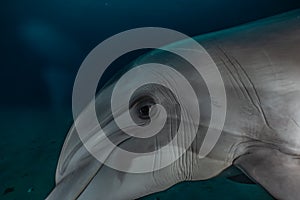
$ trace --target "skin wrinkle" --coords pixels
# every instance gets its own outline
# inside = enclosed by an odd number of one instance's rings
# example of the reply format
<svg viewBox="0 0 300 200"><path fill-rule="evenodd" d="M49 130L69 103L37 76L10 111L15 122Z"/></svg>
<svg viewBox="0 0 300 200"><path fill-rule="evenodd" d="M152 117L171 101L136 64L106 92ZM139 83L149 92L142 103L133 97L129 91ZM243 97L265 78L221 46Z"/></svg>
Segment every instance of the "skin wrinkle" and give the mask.
<svg viewBox="0 0 300 200"><path fill-rule="evenodd" d="M299 153L298 152L293 150L294 149L287 148L283 148L276 143L277 142L272 141L273 143L270 142L265 140L258 139L254 139L250 137L246 136L243 136L244 140L245 141L241 141L236 144L236 148L234 150L233 157L235 158L234 160L238 159L241 156L250 152L247 151L250 150L254 147L268 147L271 149L275 149L284 154L287 154L293 156L300 157Z"/></svg>
<svg viewBox="0 0 300 200"><path fill-rule="evenodd" d="M192 170L194 165L193 160L197 158L194 158L192 157L196 155L196 153L192 151L190 152L192 153L188 153L186 157L185 163L183 163L185 167L186 165L186 170L183 172L187 172L185 174L185 180L189 180L193 177L192 176L193 171ZM189 113L186 113L186 117L188 121L191 121L192 120L188 114ZM193 129L194 127L187 125L186 127L190 129ZM189 133L193 131L198 131L196 130L189 130L185 132ZM188 147L187 149L187 151L192 148ZM191 135L187 135L187 137L192 137ZM193 138L188 138L188 140L190 140ZM199 134L199 132L196 133ZM192 142L191 146L193 144Z"/></svg>

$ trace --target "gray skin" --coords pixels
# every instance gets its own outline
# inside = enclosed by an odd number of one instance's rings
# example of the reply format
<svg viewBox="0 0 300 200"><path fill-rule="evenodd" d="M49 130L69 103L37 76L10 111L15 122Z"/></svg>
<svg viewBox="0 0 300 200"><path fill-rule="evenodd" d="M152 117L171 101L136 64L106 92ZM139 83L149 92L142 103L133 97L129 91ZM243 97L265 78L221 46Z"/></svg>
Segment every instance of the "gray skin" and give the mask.
<svg viewBox="0 0 300 200"><path fill-rule="evenodd" d="M199 158L197 154L207 127L210 116L209 110L202 109L200 127L195 140L186 153L179 159L167 167L157 171L141 174L132 174L118 171L103 165L90 155L81 142L73 126L69 132L62 151L57 168L56 179L57 185L47 198L48 200L61 199L71 200L76 199L84 200L105 199L135 199L153 193L164 190L179 182L190 180L205 180L216 176L231 165L235 165L253 180L264 188L277 199L300 199L300 78L300 14L300 9L288 13L227 30L201 36L195 38L206 50L216 63L224 81L227 95L227 115L222 135L213 149L206 158ZM115 139L122 148L131 147L144 151L153 147L153 143L149 142L141 143L132 139L126 140L114 125L110 111L110 93L116 80L112 80L98 95L96 100L99 120L106 127L108 131L117 135ZM173 66L177 69L183 68L191 83L197 85L196 92L201 93L199 99L205 107L209 107L208 95L205 91L205 85L185 63L167 56L164 52L156 51L136 60L133 66L158 59L164 64ZM166 110L172 113L173 119L167 123L165 132L166 136L158 138L163 141L172 135L172 127L176 126L176 104L173 97L161 89L148 87L144 90L138 91L136 95L140 94L157 96L161 104L167 106ZM82 121L88 121L88 107L77 120ZM188 50L186 43L180 42L174 46ZM103 148L99 153L109 152L109 157L114 157L113 151ZM124 91L130 86L124 86ZM186 135L190 134L187 128Z"/></svg>

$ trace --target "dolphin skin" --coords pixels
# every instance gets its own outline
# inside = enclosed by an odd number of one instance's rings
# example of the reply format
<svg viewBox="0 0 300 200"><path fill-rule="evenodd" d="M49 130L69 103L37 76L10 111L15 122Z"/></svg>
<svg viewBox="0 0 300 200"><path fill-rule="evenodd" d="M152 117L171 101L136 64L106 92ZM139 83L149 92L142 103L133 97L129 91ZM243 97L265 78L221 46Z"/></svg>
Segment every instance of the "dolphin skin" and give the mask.
<svg viewBox="0 0 300 200"><path fill-rule="evenodd" d="M56 186L46 199L50 200L63 199L69 200L120 199L134 199L164 190L179 182L193 180L206 180L216 176L232 165L236 166L253 181L260 185L276 199L293 200L300 199L300 78L300 9L290 12L233 28L200 36L194 38L205 48L216 64L222 76L226 90L227 104L226 121L220 138L210 153L205 158L198 158L197 153L203 141L203 134L207 128L207 122L210 116L210 110L201 111L200 126L195 139L189 149L176 161L170 165L159 170L147 173L129 173L116 170L102 164L87 151L79 137L74 126L70 129L61 153L56 174ZM114 80L99 92L96 101L96 108L99 114L98 119L118 146L129 149L137 149L141 152L163 145L169 137L157 137L154 144L152 140L141 141L122 136L123 132L119 131L113 124L109 104L113 83L117 80ZM205 90L205 84L195 75L184 60L177 59L166 52L156 50L135 61L132 65L158 61L169 66L178 66L177 70L181 69L200 93ZM151 96L165 106L167 111L173 117L166 123L163 133L170 136L178 124L178 103L167 90L154 86L136 92L136 96ZM206 91L202 93L199 97L204 107L209 107L213 100L209 101L209 95ZM107 154L108 159L115 156L111 150L107 150L103 144L99 142L99 154ZM188 44L184 41L173 44L178 48L184 48L188 52ZM89 120L87 108L84 115L79 115L78 122ZM149 109L143 107L141 115L149 115ZM138 104L146 100L146 104L150 102L147 98L138 98ZM186 127L186 138L190 132ZM124 85L124 91L131 85ZM199 59L199 65L205 63Z"/></svg>

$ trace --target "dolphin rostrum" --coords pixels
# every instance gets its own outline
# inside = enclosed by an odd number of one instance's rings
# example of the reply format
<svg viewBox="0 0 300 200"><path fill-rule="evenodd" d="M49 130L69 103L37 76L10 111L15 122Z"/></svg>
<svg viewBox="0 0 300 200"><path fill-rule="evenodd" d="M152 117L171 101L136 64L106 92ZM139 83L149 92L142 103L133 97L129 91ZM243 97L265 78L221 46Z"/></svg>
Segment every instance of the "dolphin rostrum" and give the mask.
<svg viewBox="0 0 300 200"><path fill-rule="evenodd" d="M218 142L207 156L199 157L197 153L203 142L203 133L207 130L211 112L209 104L217 104L215 99L210 99L206 86L201 77L195 74L186 61L168 52L154 50L132 63L131 67L145 63L153 63L158 62L173 67L187 77L198 95L201 109L201 116L196 137L185 153L177 160L171 164L161 169L143 173L129 173L110 168L97 160L84 146L77 133L74 124L68 134L59 159L56 175L56 186L46 200L64 199L68 200L121 199L134 199L166 189L179 182L191 180L205 180L216 176L231 165L235 165L254 181L259 184L276 199L295 200L300 198L300 53L300 9L290 12L237 27L193 38L202 45L214 61L223 79L226 91L227 104L225 124ZM189 113L180 108L180 103L169 89L155 84L143 87L132 94L129 107L125 106L130 112L132 119L141 126L149 122L149 115L156 115L151 107L158 103L162 105L169 117L159 135L147 139L135 138L119 130L114 122L110 106L110 99L116 78L113 78L98 94L96 101L96 107L99 123L104 127L102 131L113 141L115 145L124 149L141 153L154 150L167 144L174 137L174 133L178 128L180 123L185 123L184 132L186 138L190 137L190 128L194 122L189 117ZM89 131L87 140L91 139L99 130L89 123L89 107L75 120L75 124L85 122ZM94 139L101 142L94 143L96 152L112 160L117 156L113 149L109 149L99 138ZM172 44L177 48L192 54L193 50L188 48L189 43L184 41ZM137 77L133 77L127 84L122 85L123 91L127 91ZM199 58L198 63L200 67L206 62ZM121 161L126 162L130 169L131 159ZM145 77L153 75L149 71L142 75ZM166 75L157 73L158 77L164 79ZM194 102L192 98L188 97L190 105ZM175 79L171 84L177 84ZM122 113L122 107L118 110ZM159 155L156 161L159 163ZM182 118L178 116L187 116Z"/></svg>

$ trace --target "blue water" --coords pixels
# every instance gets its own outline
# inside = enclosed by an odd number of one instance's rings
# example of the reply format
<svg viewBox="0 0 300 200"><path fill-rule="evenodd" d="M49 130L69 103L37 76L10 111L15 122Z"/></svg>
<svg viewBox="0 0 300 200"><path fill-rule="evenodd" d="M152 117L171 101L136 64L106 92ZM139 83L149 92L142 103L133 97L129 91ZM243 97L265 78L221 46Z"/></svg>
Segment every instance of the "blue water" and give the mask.
<svg viewBox="0 0 300 200"><path fill-rule="evenodd" d="M188 35L193 36L230 27L300 7L300 1L284 0L256 0L252 1L236 0L154 0L150 1L132 0L123 1L119 0L77 0L71 1L47 0L43 1L33 0L28 1L16 0L14 1L1 1L0 5L1 21L1 35L0 39L1 47L0 89L1 93L0 104L0 118L1 122L0 131L0 199L6 200L33 199L44 199L54 185L55 169L61 147L68 129L72 123L71 102L72 85L78 69L85 56L99 43L108 37L125 30L138 27L155 26L174 29ZM206 181L182 183L175 186L164 192L154 194L142 199L268 199L272 199L260 186L253 184L244 184L235 182L228 179L228 174L238 173L236 169L230 169L214 179ZM132 60L134 56L120 61L106 75L102 83L109 79L113 73Z"/></svg>

